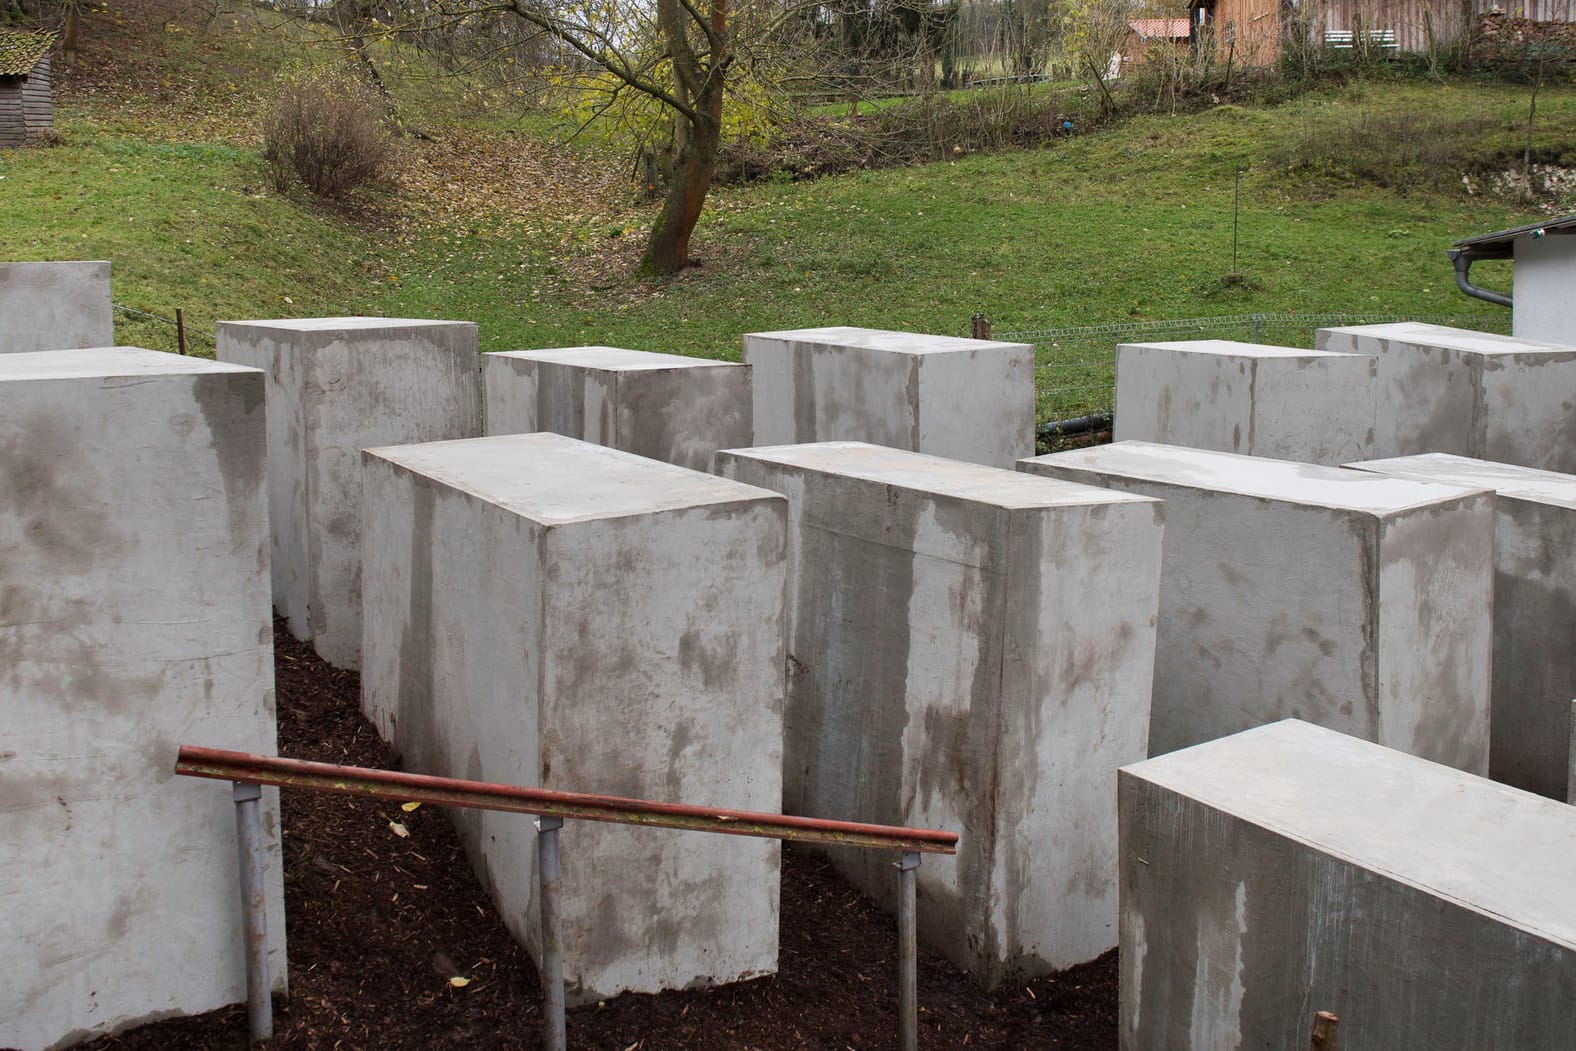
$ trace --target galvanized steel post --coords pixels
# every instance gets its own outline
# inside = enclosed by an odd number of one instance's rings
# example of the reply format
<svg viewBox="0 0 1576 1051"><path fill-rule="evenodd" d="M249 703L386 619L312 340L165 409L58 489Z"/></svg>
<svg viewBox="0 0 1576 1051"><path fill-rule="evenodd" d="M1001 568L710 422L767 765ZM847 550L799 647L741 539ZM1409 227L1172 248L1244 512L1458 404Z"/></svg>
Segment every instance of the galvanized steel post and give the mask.
<svg viewBox="0 0 1576 1051"><path fill-rule="evenodd" d="M560 853L558 833L564 823L562 818L544 815L535 822L538 835L538 857L540 881L541 942L542 946L541 974L544 998L544 1046L547 1051L566 1051L567 1045L560 912Z"/></svg>
<svg viewBox="0 0 1576 1051"><path fill-rule="evenodd" d="M239 853L241 886L244 912L243 924L246 956L246 970L250 1035L253 1042L270 1039L272 1035L272 1012L268 954L265 866L265 847L261 818L261 785L235 781L233 786Z"/></svg>
<svg viewBox="0 0 1576 1051"><path fill-rule="evenodd" d="M900 875L898 950L899 960L899 1012L900 1044L902 1051L917 1051L918 1043L917 994L916 871L923 857L919 852L905 851L897 865Z"/></svg>

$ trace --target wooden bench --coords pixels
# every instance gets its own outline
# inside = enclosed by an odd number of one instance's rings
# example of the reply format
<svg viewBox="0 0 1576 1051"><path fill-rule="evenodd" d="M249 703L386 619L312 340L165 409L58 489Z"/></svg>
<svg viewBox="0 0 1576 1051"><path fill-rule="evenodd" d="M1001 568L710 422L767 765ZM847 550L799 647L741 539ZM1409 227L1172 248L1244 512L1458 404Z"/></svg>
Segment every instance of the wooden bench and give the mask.
<svg viewBox="0 0 1576 1051"><path fill-rule="evenodd" d="M1362 43L1369 47L1377 47L1387 50L1398 50L1398 45L1394 29L1375 29L1365 31L1362 35ZM1324 45L1337 49L1351 49L1359 43L1353 30L1327 30L1324 34Z"/></svg>

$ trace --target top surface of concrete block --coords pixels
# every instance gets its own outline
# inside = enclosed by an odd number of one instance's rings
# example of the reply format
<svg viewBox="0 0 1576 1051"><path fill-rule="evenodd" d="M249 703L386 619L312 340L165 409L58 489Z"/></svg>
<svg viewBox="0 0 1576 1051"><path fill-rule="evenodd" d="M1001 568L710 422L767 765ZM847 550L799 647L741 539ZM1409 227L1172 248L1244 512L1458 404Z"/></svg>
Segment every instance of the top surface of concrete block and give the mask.
<svg viewBox="0 0 1576 1051"><path fill-rule="evenodd" d="M0 381L70 379L101 377L125 377L151 375L182 375L257 372L252 368L200 358L165 353L138 347L106 347L69 350L25 352L0 356Z"/></svg>
<svg viewBox="0 0 1576 1051"><path fill-rule="evenodd" d="M1576 347L1538 342L1509 336L1417 322L1394 323L1359 326L1332 327L1322 330L1357 337L1365 337L1491 356L1558 351L1576 353Z"/></svg>
<svg viewBox="0 0 1576 1051"><path fill-rule="evenodd" d="M1232 493L1243 496L1381 515L1459 498L1472 488L1393 478L1338 468L1143 442L1129 441L1019 461L1029 471L1041 460L1075 469L1132 477L1158 483Z"/></svg>
<svg viewBox="0 0 1576 1051"><path fill-rule="evenodd" d="M702 358L601 346L574 347L508 351L492 353L489 357L547 362L609 372L662 370L697 367L742 367L738 363Z"/></svg>
<svg viewBox="0 0 1576 1051"><path fill-rule="evenodd" d="M369 449L365 453L392 462L546 526L654 513L706 505L723 505L764 499L781 500L777 493L549 432L540 432Z"/></svg>
<svg viewBox="0 0 1576 1051"><path fill-rule="evenodd" d="M1146 349L1151 349L1182 353L1259 358L1305 358L1366 357L1361 355L1260 344L1229 340L1212 340L1129 343L1120 345Z"/></svg>
<svg viewBox="0 0 1576 1051"><path fill-rule="evenodd" d="M1006 509L1119 503L1154 502L1152 498L1056 479L1040 478L1018 472L860 442L829 442L722 451L724 455L736 455L809 470L846 476L917 492L954 497Z"/></svg>
<svg viewBox="0 0 1576 1051"><path fill-rule="evenodd" d="M223 326L237 326L300 333L342 332L368 333L407 328L426 328L442 326L475 326L474 322L424 319L388 318L352 316L348 317L227 321L218 322Z"/></svg>
<svg viewBox="0 0 1576 1051"><path fill-rule="evenodd" d="M1122 771L1326 853L1570 947L1576 947L1576 911L1570 904L1570 873L1576 872L1576 808L1297 720L1285 720L1129 766Z"/></svg>
<svg viewBox="0 0 1576 1051"><path fill-rule="evenodd" d="M904 355L927 355L976 352L980 350L1027 346L1023 344L842 326L807 329L775 331L747 334L746 338L751 338L858 348Z"/></svg>
<svg viewBox="0 0 1576 1051"><path fill-rule="evenodd" d="M1493 490L1502 496L1576 510L1576 476L1555 472L1441 453L1431 453L1411 456L1358 462L1346 465L1350 468L1423 481Z"/></svg>

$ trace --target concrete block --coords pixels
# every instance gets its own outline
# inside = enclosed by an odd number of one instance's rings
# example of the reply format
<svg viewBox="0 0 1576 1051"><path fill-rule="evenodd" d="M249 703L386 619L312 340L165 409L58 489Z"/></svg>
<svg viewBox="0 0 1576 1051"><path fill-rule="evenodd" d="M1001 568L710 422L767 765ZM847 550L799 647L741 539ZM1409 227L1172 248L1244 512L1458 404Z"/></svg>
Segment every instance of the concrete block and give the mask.
<svg viewBox="0 0 1576 1051"><path fill-rule="evenodd" d="M1432 1051L1439 1048L1513 1048L1519 1051L1566 1051L1576 1026L1576 910L1568 889L1576 863L1576 809L1311 725L1289 720L1132 766L1120 772L1122 915L1120 1045L1125 1050L1215 1051L1221 1048L1305 1051L1315 1010L1339 1014L1341 1051Z"/></svg>
<svg viewBox="0 0 1576 1051"><path fill-rule="evenodd" d="M712 454L718 449L750 445L753 437L750 367L736 363L598 346L492 353L483 356L486 431L489 435L550 431L701 471L709 470Z"/></svg>
<svg viewBox="0 0 1576 1051"><path fill-rule="evenodd" d="M846 327L835 327L749 334L743 337L743 360L754 368L755 445L840 441L858 441L1001 467L1034 452L1034 348L1028 345Z"/></svg>
<svg viewBox="0 0 1576 1051"><path fill-rule="evenodd" d="M1487 773L1493 576L1493 498L1491 493L1290 462L1136 442L1123 443L1024 460L1022 470L1164 498L1167 516L1150 744L1152 756L1287 717L1300 718L1475 773Z"/></svg>
<svg viewBox="0 0 1576 1051"><path fill-rule="evenodd" d="M62 262L0 262L0 354L88 348L104 348L113 345L113 313L110 279L111 264L106 261L70 261Z"/></svg>
<svg viewBox="0 0 1576 1051"><path fill-rule="evenodd" d="M1219 340L1120 345L1117 349L1114 440L1137 440L1334 466L1370 455L1374 435L1377 364L1375 358Z"/></svg>
<svg viewBox="0 0 1576 1051"><path fill-rule="evenodd" d="M1571 703L1570 716L1567 785L1566 802L1576 806L1576 700Z"/></svg>
<svg viewBox="0 0 1576 1051"><path fill-rule="evenodd" d="M0 355L0 843L4 844L0 878L0 1046L39 1050L174 1014L197 1014L246 999L234 809L228 786L172 776L177 747L184 742L272 754L276 751L264 459L264 376L253 370L131 347ZM264 798L272 972L279 990L286 980L277 796Z"/></svg>
<svg viewBox="0 0 1576 1051"><path fill-rule="evenodd" d="M1568 473L1576 473L1576 415L1569 392L1576 387L1576 348L1420 323L1399 323L1318 330L1319 349L1377 355L1379 388L1373 457L1386 458L1437 452Z"/></svg>
<svg viewBox="0 0 1576 1051"><path fill-rule="evenodd" d="M357 668L361 636L360 450L374 446L474 437L481 433L480 376L476 325L466 322L351 317L218 323L217 358L262 369L268 373L269 493L273 535L273 601L296 638L311 642L319 655L338 667Z"/></svg>
<svg viewBox="0 0 1576 1051"><path fill-rule="evenodd" d="M918 872L920 938L989 985L1017 971L1045 972L1092 958L1115 944L1114 769L1145 754L1157 603L1163 506L1155 501L867 444L832 443L718 452L719 473L787 494L790 508L790 633L784 807L810 816L942 828L961 832L960 856L927 860ZM891 908L897 896L889 856L838 849L830 857L863 891Z"/></svg>
<svg viewBox="0 0 1576 1051"><path fill-rule="evenodd" d="M1350 464L1354 468L1394 477L1495 490L1495 575L1490 774L1495 780L1556 799L1566 798L1568 775L1570 699L1576 696L1576 477L1440 453Z"/></svg>
<svg viewBox="0 0 1576 1051"><path fill-rule="evenodd" d="M366 596L363 709L415 771L522 785L760 811L780 812L786 508L778 495L547 432L371 450L366 454ZM571 821L562 832L564 963L571 1001L728 982L776 971L780 848L774 841ZM473 862L513 932L540 958L534 831L517 815L465 812L456 820Z"/></svg>

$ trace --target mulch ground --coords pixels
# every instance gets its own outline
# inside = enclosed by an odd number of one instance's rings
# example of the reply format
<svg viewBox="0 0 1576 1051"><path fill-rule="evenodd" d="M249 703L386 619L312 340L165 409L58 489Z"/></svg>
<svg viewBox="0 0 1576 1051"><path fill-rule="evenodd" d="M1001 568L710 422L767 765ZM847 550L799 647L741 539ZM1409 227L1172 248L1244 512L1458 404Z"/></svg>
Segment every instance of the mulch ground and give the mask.
<svg viewBox="0 0 1576 1051"><path fill-rule="evenodd" d="M445 815L429 805L408 813L391 804L289 790L282 797L290 997L276 1000L274 1049L539 1048L541 999L536 969L505 929L472 873ZM779 972L776 976L711 990L625 996L568 1012L569 1047L621 1051L756 1049L768 1051L896 1048L895 924L812 854L790 848L784 851ZM988 995L947 962L922 951L919 963L921 1047L1091 1051L1117 1048L1116 952L1058 975L1009 983ZM293 757L373 767L393 767L394 759L359 712L357 675L331 668L282 630L276 630L279 752ZM152 1024L86 1045L95 1049L246 1048L244 1005L204 1015Z"/></svg>

